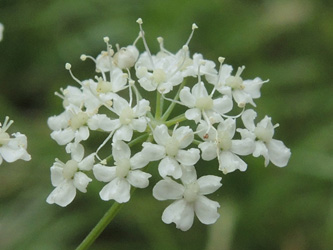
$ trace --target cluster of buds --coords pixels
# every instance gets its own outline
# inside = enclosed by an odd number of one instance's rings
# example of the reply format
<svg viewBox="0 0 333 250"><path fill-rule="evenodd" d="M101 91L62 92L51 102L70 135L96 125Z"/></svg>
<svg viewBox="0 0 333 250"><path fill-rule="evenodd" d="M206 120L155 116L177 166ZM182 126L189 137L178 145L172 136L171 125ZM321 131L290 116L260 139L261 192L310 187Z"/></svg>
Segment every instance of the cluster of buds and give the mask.
<svg viewBox="0 0 333 250"><path fill-rule="evenodd" d="M94 179L106 183L99 193L101 200L113 200L119 203L129 202L132 188L146 188L149 184L150 174L147 167L151 162L156 162L161 180L157 182L153 188L153 196L158 200L175 200L163 211L162 220L166 223L175 223L177 228L186 231L192 226L195 214L203 224L214 224L219 216L219 203L206 197L221 187L221 176L208 175L197 177L198 160L210 161L211 167L218 168L223 175L237 170L245 171L248 165L240 158L247 155L264 156L266 167L270 162L279 167L286 166L291 154L289 149L281 141L273 139L275 127L268 116L255 124L256 112L249 107L256 107L254 100L260 97L260 88L266 82L257 77L252 80L243 80L241 75L245 67L239 67L234 75L232 66L224 64L224 58L218 57L219 67L212 61L205 59L198 52L190 56L189 43L197 26L193 23L191 34L187 41L177 53L172 53L165 49L162 37L158 38L160 49L155 56L149 50L142 27L142 19L137 19L140 30L138 37L133 44L122 48L117 43L115 51L109 42L109 38L105 36L106 49L96 57L81 55L82 60L92 59L96 66L96 78L81 81L73 75L70 63L65 66L78 86L69 86L55 94L62 98L64 110L61 114L48 118L48 124L52 131L51 136L59 145L64 145L70 159L64 162L57 159L51 168L51 181L55 188L47 198L48 203L66 206L72 202L76 195L76 191L86 192L88 184ZM84 144L89 138L92 131L98 131L105 134L105 138L92 154L85 155ZM135 45L139 40L143 41L145 51L141 54ZM241 119L244 126L236 129L236 119ZM110 154L102 154L110 144ZM151 97L155 99L152 106Z"/></svg>

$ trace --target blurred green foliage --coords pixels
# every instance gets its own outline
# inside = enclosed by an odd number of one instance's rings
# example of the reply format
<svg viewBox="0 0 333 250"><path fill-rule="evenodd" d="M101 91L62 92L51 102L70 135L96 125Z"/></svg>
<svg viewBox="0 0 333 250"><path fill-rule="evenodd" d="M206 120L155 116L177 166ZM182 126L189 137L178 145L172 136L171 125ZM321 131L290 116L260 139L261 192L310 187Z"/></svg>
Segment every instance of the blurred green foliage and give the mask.
<svg viewBox="0 0 333 250"><path fill-rule="evenodd" d="M199 27L190 44L190 51L202 53L205 58L216 61L219 56L227 57L225 62L235 67L243 65L247 67L242 76L249 79L259 76L270 81L262 88L262 98L256 102L260 119L266 114L273 117L273 122L281 125L276 131L276 138L282 140L293 151L289 165L284 170L270 165L264 169L263 159L246 158L249 170L245 173L236 172L223 177L223 187L211 197L221 203L221 217L215 225L205 226L196 221L192 229L187 232L181 232L172 225L165 225L160 219L163 209L170 203L156 201L151 195L151 187L144 191L138 190L96 242L91 249L206 249L210 250L241 249L275 249L292 250L333 249L333 97L332 73L333 43L333 2L325 0L259 0L251 1L239 0L145 1L59 0L47 1L1 0L0 5L0 20L5 26L4 39L0 44L0 119L7 115L16 121L9 132L20 131L28 136L28 149L33 161L11 164L3 163L0 167L0 249L49 249L74 249L102 216L112 203L99 200L98 193L103 184L95 183L89 186L87 194L78 194L74 202L66 208L46 204L45 199L53 189L50 183L49 168L56 157L62 159L66 157L64 150L50 139L46 121L48 117L61 112L61 101L53 95L59 88L75 84L64 67L65 62L71 62L74 73L81 79L93 76L93 63L79 61L79 56L83 53L95 56L104 48L103 37L107 35L113 44L118 43L122 46L130 45L138 35L137 17L143 18L146 37L153 52L159 48L155 38L161 36L165 38L165 45L171 51L177 51L187 39L194 21ZM151 184L158 182L158 175L154 176Z"/></svg>

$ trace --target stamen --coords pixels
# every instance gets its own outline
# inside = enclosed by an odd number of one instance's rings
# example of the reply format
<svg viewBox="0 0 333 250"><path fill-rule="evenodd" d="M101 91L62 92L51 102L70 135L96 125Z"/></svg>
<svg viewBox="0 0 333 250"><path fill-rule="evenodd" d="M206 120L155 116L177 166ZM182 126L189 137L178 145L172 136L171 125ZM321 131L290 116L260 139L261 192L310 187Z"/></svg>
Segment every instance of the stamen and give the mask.
<svg viewBox="0 0 333 250"><path fill-rule="evenodd" d="M68 70L72 78L78 83L82 86L83 86L82 82L74 76L71 70L71 64L70 63L66 63L65 66L66 70Z"/></svg>
<svg viewBox="0 0 333 250"><path fill-rule="evenodd" d="M222 114L221 116L225 118L229 118L236 119L240 117L241 115L242 117L242 113L243 114L245 110L245 106L241 108L244 108L242 110L238 115L232 116Z"/></svg>
<svg viewBox="0 0 333 250"><path fill-rule="evenodd" d="M101 158L98 156L97 152L98 153L102 147L104 147L107 142L111 139L113 135L116 130L115 130L111 132L108 136L97 149L95 153L95 154L99 161L100 160L101 162Z"/></svg>
<svg viewBox="0 0 333 250"><path fill-rule="evenodd" d="M218 60L220 63L219 73L218 74L217 81L215 85L216 86L219 84L221 76L222 66L225 59L224 57L219 57Z"/></svg>
<svg viewBox="0 0 333 250"><path fill-rule="evenodd" d="M237 71L235 76L240 77L241 74L245 68L245 66L241 66L243 67L239 67Z"/></svg>
<svg viewBox="0 0 333 250"><path fill-rule="evenodd" d="M192 25L192 31L190 35L190 36L185 44L186 45L188 45L192 38L194 33L194 30L198 28L198 27L194 22Z"/></svg>
<svg viewBox="0 0 333 250"><path fill-rule="evenodd" d="M12 125L14 121L13 120L9 120L9 117L7 116L6 115L5 120L2 126L1 127L1 122L0 125L1 128L0 129L3 133L4 132Z"/></svg>
<svg viewBox="0 0 333 250"><path fill-rule="evenodd" d="M96 59L91 56L83 54L80 56L80 58L83 62L84 61L89 58L90 59L96 64Z"/></svg>
<svg viewBox="0 0 333 250"><path fill-rule="evenodd" d="M153 69L154 69L154 65L151 54L146 41L144 36L144 32L142 26L143 22L141 18L140 18L135 21L139 24L141 36L143 41L146 52L148 53L149 59L151 63Z"/></svg>

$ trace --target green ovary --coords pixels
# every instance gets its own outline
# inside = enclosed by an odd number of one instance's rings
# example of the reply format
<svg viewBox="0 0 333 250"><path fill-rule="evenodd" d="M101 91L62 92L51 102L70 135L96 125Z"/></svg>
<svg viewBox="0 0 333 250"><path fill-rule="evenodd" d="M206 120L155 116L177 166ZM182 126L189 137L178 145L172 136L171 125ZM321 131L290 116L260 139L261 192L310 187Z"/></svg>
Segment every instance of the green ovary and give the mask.
<svg viewBox="0 0 333 250"><path fill-rule="evenodd" d="M213 108L213 101L211 97L207 96L208 97L202 97L197 99L196 102L195 106L201 110L208 110Z"/></svg>
<svg viewBox="0 0 333 250"><path fill-rule="evenodd" d="M1 131L1 128L0 130L0 146L3 145L5 145L9 142L10 138L9 134L5 132Z"/></svg>
<svg viewBox="0 0 333 250"><path fill-rule="evenodd" d="M78 168L78 164L77 162L73 160L68 160L70 161L67 161L63 169L63 174L64 178L68 179L72 179L73 178L75 173L77 172Z"/></svg>
<svg viewBox="0 0 333 250"><path fill-rule="evenodd" d="M130 163L129 159L123 159L121 160L116 162L116 173L117 177L122 178L126 177L130 169Z"/></svg>
<svg viewBox="0 0 333 250"><path fill-rule="evenodd" d="M80 112L74 116L70 121L70 126L74 129L76 130L77 129L81 127L85 124L86 124L86 123L89 118L89 117L86 113L82 112Z"/></svg>
<svg viewBox="0 0 333 250"><path fill-rule="evenodd" d="M177 155L179 150L179 141L176 139L171 137L167 142L165 146L166 150L166 154L169 156L173 156L172 157Z"/></svg>
<svg viewBox="0 0 333 250"><path fill-rule="evenodd" d="M121 124L126 125L127 125L132 122L133 118L134 118L134 114L133 110L129 107L124 108L121 112L121 113L119 117L119 121L120 119Z"/></svg>

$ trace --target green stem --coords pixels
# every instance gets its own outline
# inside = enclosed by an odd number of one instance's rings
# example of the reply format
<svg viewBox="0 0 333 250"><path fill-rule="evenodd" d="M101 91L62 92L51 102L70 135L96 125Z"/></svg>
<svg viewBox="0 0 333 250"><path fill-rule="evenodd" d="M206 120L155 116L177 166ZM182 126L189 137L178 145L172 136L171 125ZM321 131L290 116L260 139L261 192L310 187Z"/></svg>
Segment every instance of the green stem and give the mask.
<svg viewBox="0 0 333 250"><path fill-rule="evenodd" d="M155 118L157 120L159 120L161 116L162 111L162 107L161 106L163 105L162 96L160 92L158 90L157 92L156 99L156 103Z"/></svg>
<svg viewBox="0 0 333 250"><path fill-rule="evenodd" d="M114 202L110 209L109 209L97 224L86 237L76 249L77 250L85 250L89 248L103 231L106 227L113 219L125 203L120 203Z"/></svg>
<svg viewBox="0 0 333 250"><path fill-rule="evenodd" d="M176 102L173 102L172 102L166 111L163 115L161 119L162 121L166 121L170 115L174 108L176 104ZM186 84L186 81L184 80L179 87L179 88L174 99L176 101L179 99L180 92Z"/></svg>
<svg viewBox="0 0 333 250"><path fill-rule="evenodd" d="M173 125L181 122L185 120L186 120L185 114L180 114L182 115L179 115L170 120L165 122L165 124L168 128L169 127Z"/></svg>

